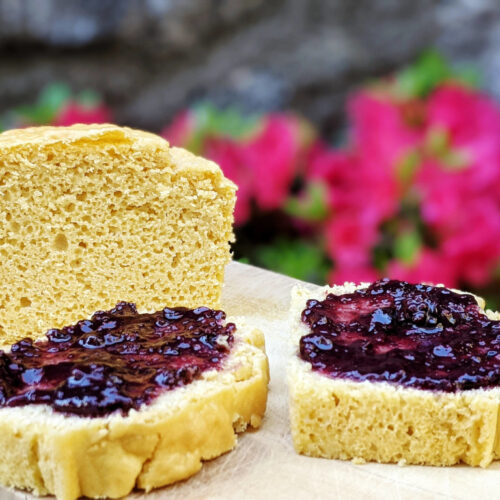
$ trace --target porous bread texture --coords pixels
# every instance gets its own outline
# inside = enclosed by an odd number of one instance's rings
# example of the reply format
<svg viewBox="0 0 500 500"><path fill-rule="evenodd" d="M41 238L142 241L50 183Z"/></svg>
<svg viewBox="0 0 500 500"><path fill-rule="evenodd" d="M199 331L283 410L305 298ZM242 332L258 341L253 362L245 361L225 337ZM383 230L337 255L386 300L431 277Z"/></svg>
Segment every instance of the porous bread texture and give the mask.
<svg viewBox="0 0 500 500"><path fill-rule="evenodd" d="M114 414L105 418L88 418L64 415L53 411L49 406L34 405L0 409L0 483L5 486L30 490L38 495L53 494L60 500L73 500L81 496L93 498L107 497L116 498L125 496L135 487L148 491L187 478L200 470L203 461L216 457L232 449L236 443L236 432L243 432L249 426L256 428L260 426L266 407L269 374L263 334L244 322L242 318L234 318L237 324L234 343L221 371L213 370L205 372L201 378L184 387L165 392L152 403L126 415Z"/></svg>
<svg viewBox="0 0 500 500"><path fill-rule="evenodd" d="M171 148L165 140L153 134L112 125L76 125L69 127L42 127L7 131L0 135L0 321L2 342L10 343L26 336L39 337L49 328L57 328L67 325L100 309L110 309L119 301L135 302L140 311L162 309L166 304L219 307L224 268L230 259L229 241L233 239L232 226L236 186L225 178L217 165L179 148Z"/></svg>
<svg viewBox="0 0 500 500"><path fill-rule="evenodd" d="M348 282L344 286L324 287L313 292L298 286L293 291L289 318L293 348L288 367L291 431L296 452L310 456L337 459L350 459L356 462L371 461L445 466L463 462L470 465L485 467L500 456L500 388L471 390L454 393L439 392L402 387L383 382L360 382L326 376L312 370L311 364L298 357L299 338L310 332L300 318L308 299L323 300L328 293L341 295L370 285L366 282L358 286ZM490 319L500 319L500 314L486 311ZM484 300L478 302L484 309Z"/></svg>

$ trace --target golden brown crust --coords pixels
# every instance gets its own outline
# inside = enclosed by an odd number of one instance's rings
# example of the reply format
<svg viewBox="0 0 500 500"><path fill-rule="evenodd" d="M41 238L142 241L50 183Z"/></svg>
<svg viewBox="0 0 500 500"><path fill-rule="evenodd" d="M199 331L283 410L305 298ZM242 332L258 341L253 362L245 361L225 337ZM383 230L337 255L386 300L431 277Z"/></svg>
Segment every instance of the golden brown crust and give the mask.
<svg viewBox="0 0 500 500"><path fill-rule="evenodd" d="M0 152L4 153L21 145L26 144L42 146L56 144L69 144L84 140L99 141L112 143L121 142L137 143L141 146L146 143L160 147L167 148L169 143L164 139L152 133L126 127L121 127L111 124L77 124L67 127L43 126L9 130L0 134Z"/></svg>
<svg viewBox="0 0 500 500"><path fill-rule="evenodd" d="M436 465L451 465L461 462L471 465L484 467L500 456L500 389L463 391L458 393L446 393L403 388L380 382L359 382L330 378L312 371L310 363L302 361L297 355L298 341L308 331L299 318L308 298L322 299L329 293L339 294L352 292L357 286L350 284L330 288L326 287L315 292L300 288L293 290L290 315L293 349L288 368L288 379L290 394L290 414L292 435L296 451L310 456L341 459L351 459L358 462L367 461L390 462ZM493 313L487 312L493 319Z"/></svg>

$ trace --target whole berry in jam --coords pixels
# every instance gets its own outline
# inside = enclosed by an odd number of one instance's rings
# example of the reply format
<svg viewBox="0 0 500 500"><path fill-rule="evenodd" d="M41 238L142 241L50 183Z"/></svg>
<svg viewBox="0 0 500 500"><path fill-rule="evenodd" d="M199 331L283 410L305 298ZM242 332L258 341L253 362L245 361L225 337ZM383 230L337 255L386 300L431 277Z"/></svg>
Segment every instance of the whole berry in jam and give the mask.
<svg viewBox="0 0 500 500"><path fill-rule="evenodd" d="M302 320L311 331L300 339L300 358L311 363L313 369L329 376L362 381L383 381L416 388L451 392L470 389L500 386L500 322L489 319L480 308L472 295L457 293L445 288L425 285L416 285L388 279L378 281L366 288L338 296L330 293L323 301L309 300L306 308L302 313Z"/></svg>
<svg viewBox="0 0 500 500"><path fill-rule="evenodd" d="M48 404L57 412L92 417L104 416L118 410L124 415L132 408L137 409L151 401L165 391L188 384L201 376L204 371L220 367L233 344L234 323L224 324L225 316L224 312L202 307L192 310L185 308L166 308L160 312L139 314L134 304L121 302L113 310L96 312L89 320L83 320L72 326L47 331L47 340L32 341L29 337L12 345L9 353L0 351L0 406L20 406L30 404Z"/></svg>

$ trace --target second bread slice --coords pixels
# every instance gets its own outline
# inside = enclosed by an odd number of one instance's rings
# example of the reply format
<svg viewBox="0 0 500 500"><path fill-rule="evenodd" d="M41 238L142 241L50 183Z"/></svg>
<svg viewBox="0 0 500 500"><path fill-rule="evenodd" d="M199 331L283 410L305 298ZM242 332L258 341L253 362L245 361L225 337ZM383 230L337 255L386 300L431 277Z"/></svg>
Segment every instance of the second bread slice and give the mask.
<svg viewBox="0 0 500 500"><path fill-rule="evenodd" d="M310 363L303 360L298 356L299 340L310 332L301 319L301 314L310 299L323 300L327 294L343 295L369 285L346 284L342 286L326 287L313 292L301 287L293 289L290 322L293 349L288 368L288 380L290 395L290 413L292 437L296 451L310 456L361 461L393 462L435 465L451 465L461 462L476 466L487 466L491 461L500 457L500 443L497 438L499 427L500 388L470 390L448 393L408 388L384 382L356 381L343 378L333 378L312 370ZM488 312L491 319L499 319L494 313Z"/></svg>

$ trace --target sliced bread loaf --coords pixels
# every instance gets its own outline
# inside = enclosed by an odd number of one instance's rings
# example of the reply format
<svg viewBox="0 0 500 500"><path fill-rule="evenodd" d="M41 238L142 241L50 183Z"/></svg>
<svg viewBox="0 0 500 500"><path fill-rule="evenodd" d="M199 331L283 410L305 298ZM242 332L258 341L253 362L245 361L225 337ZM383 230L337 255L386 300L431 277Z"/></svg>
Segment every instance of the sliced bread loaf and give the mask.
<svg viewBox="0 0 500 500"><path fill-rule="evenodd" d="M77 125L70 127L42 127L8 131L0 134L0 313L1 339L8 343L26 336L36 336L53 327L61 327L91 314L98 309L109 309L119 301L135 302L140 309L159 309L166 304L219 306L224 267L230 259L229 242L232 238L232 214L235 201L235 186L225 178L217 165L180 149L170 147L164 139L149 133L110 125Z"/></svg>
<svg viewBox="0 0 500 500"><path fill-rule="evenodd" d="M299 355L300 338L312 332L301 318L309 300L323 301L329 293L339 296L366 288L368 284L355 285L347 283L343 286L325 287L313 292L299 286L293 290L290 314L290 324L293 348L288 370L291 428L295 450L309 456L362 461L392 462L437 465L450 465L462 462L476 466L487 466L491 461L500 457L500 388L491 387L449 392L416 388L398 384L397 380L408 375L402 372L382 373L388 378L394 375L395 383L371 380L370 372L357 373L357 359L345 360L351 364L350 370L361 379L356 381L346 376L330 376L312 367L312 362L304 361ZM487 311L488 318L500 321L500 314ZM447 355L446 346L436 346L438 355ZM373 321L387 322L383 310ZM311 340L324 343L319 348L330 349L325 340L319 338ZM348 307L342 313L347 322L351 319ZM342 349L342 340L335 348ZM484 302L480 299L479 305L484 308ZM353 316L357 312L353 306ZM412 381L406 376L406 382ZM369 349L368 342L364 348Z"/></svg>

